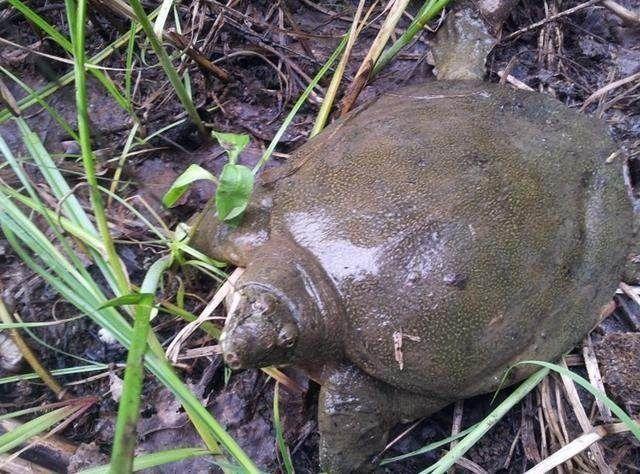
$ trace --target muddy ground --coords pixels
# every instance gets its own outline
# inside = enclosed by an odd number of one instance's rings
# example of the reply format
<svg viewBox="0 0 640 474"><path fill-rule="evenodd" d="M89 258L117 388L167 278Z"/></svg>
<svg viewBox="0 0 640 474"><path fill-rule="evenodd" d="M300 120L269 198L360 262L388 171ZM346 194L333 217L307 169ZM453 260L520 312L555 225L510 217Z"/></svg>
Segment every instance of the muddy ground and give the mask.
<svg viewBox="0 0 640 474"><path fill-rule="evenodd" d="M220 65L230 75L226 81L187 58L181 64L189 70L195 103L216 130L248 133L253 139L240 162L255 163L306 84L334 49L353 16L356 2L292 0L285 2L231 1L228 8L217 2L183 2L180 9L185 37L194 39L196 52ZM640 71L640 27L625 23L610 10L593 4L561 19L521 32L535 23L582 2L522 0L507 19L488 62L488 80L499 81L501 70L536 90L552 95L571 107L580 108L595 91ZM553 377L502 420L466 454L467 466L455 468L461 472L523 472L559 447L562 436L569 440L582 433L558 379ZM272 420L273 382L259 371L249 370L233 374L227 384L221 359L216 355L181 361L182 376L251 457L268 472L280 471ZM122 196L142 196L171 227L189 218L214 194L210 184L197 184L171 212L161 207L160 198L174 178L192 162L218 173L226 157L217 144L204 143L186 121L157 136L125 163ZM635 417L640 416L640 309L628 296L619 293L615 310L591 335L608 394ZM106 462L113 435L117 404L109 395L112 381L123 373L116 366L109 375L68 388L74 396L99 396L93 408L60 435L81 448L67 466L68 458L49 468L73 470L88 463ZM69 354L104 363L121 363L125 357L123 349L100 338L97 327L85 318L74 322L32 331L39 339L58 350L50 350L31 337L27 340L49 370L81 364ZM20 263L5 240L0 239L0 281L4 296L27 322L75 316L76 311ZM640 79L617 86L586 105L585 113L603 118L623 151L615 160L630 159L632 184L640 182L640 93ZM318 387L292 368L284 370L302 386L303 392L282 390L281 401L286 436L297 472L318 472L316 410ZM141 452L198 444L198 437L165 389L149 377L146 382L139 433ZM166 81L147 45L136 50L135 90L133 100L146 137L184 116ZM413 424L395 428L392 438L402 435L381 457L400 455L451 435L452 421L461 420L462 429L483 418L490 408L491 396L479 396ZM131 125L129 118L97 84L90 82L92 132L103 180L109 180ZM426 31L362 91L359 104L400 85L434 80L428 50L433 33ZM150 237L143 225L123 209L113 204L109 211L119 243L119 251L134 281L139 281L160 250L143 242ZM35 89L70 70L68 65L4 43L0 47L0 62ZM34 106L24 113L73 183L78 181L77 147L44 111ZM0 5L0 37L42 53L62 55L60 50L5 4ZM88 47L93 54L127 31L130 25L101 2L92 3ZM175 297L179 279L187 284L187 306L197 315L217 288L215 280L174 270L166 281L162 296ZM0 386L0 413L53 401L53 395L38 382L22 382ZM608 436L602 444L606 461L615 472L636 472L640 463L640 448L628 434ZM318 110L318 99L312 95L283 137L271 167L286 160L287 154L305 142ZM388 472L418 472L443 454L439 450L386 466ZM29 2L48 20L66 32L63 1ZM361 35L347 68L347 82L352 78L377 30L372 26ZM74 123L73 90L66 86L49 100L66 119ZM166 346L185 323L160 314L154 328ZM157 472L215 472L209 460L203 458L167 466ZM598 472L590 455L585 451L566 471ZM12 124L0 124L0 132L15 152L24 151ZM579 392L593 425L603 422L590 397ZM198 332L183 347L183 351L215 343ZM122 69L125 50L117 50L103 65ZM555 415L561 422L561 435L540 431ZM571 359L577 372L586 376L579 347ZM618 4L639 10L639 0L619 0ZM16 97L23 95L13 82L3 78ZM121 69L109 72L117 82L125 80ZM78 381L82 376L59 377L61 382ZM12 177L0 168L0 177L11 183ZM32 179L39 181L38 173L31 168Z"/></svg>

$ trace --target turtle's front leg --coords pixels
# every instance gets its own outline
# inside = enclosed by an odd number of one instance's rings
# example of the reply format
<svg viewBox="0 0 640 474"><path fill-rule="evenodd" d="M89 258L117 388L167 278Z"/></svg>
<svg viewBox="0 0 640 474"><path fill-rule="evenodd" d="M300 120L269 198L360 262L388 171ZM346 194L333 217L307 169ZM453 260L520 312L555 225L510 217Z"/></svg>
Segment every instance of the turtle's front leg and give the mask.
<svg viewBox="0 0 640 474"><path fill-rule="evenodd" d="M384 449L390 429L397 423L429 415L447 404L445 400L435 400L421 395L396 388L372 377L350 363L325 368L321 377L322 387L320 393L318 416L320 435L320 464L324 471L332 474L337 473L367 472L376 468L372 462L373 457Z"/></svg>
<svg viewBox="0 0 640 474"><path fill-rule="evenodd" d="M318 419L320 434L320 463L323 470L329 473L367 472L374 468L371 459L385 447L388 431L396 420L393 412L388 405L389 395L387 386L371 377L352 365L342 365L324 371L318 411Z"/></svg>

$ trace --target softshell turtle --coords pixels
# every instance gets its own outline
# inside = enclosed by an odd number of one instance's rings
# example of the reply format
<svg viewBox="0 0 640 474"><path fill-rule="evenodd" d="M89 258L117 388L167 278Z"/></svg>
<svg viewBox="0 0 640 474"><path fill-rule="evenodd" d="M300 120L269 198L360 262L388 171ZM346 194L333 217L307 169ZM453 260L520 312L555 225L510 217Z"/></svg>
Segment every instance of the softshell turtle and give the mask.
<svg viewBox="0 0 640 474"><path fill-rule="evenodd" d="M242 225L234 229L216 220L212 205L201 214L192 242L213 257L246 267L227 303L228 318L220 341L226 362L232 369L295 363L321 384L318 414L321 464L327 472L351 472L370 468L370 459L384 447L385 433L396 423L426 416L455 400L497 389L507 368L524 359L554 360L573 347L598 321L601 307L612 298L628 247L631 211L619 165L604 163L615 148L600 122L574 111L549 96L480 81L477 76L488 47L479 34L474 43L456 43L455 32L462 22L478 22L467 13L448 22L449 37L435 55L440 80L398 90L332 124L297 150L276 181L259 183ZM467 65L451 60L446 51L462 51ZM521 367L511 373L510 383L519 380L531 371Z"/></svg>

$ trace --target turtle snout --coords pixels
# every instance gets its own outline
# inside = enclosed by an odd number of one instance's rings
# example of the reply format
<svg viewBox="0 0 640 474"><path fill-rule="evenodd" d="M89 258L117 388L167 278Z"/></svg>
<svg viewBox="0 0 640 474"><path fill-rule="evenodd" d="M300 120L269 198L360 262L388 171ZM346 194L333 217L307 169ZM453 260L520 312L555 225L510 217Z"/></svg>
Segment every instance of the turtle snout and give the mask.
<svg viewBox="0 0 640 474"><path fill-rule="evenodd" d="M225 329L221 337L220 342L224 360L227 365L234 370L242 368L257 368L281 362L282 351L278 344L278 334L271 323L263 321L248 320L237 326Z"/></svg>
<svg viewBox="0 0 640 474"><path fill-rule="evenodd" d="M241 325L224 332L221 338L221 345L224 361L230 368L236 370L242 368L256 367L264 355L265 349L269 349L272 346L265 340L269 339L269 332L264 327L249 323L250 324Z"/></svg>
<svg viewBox="0 0 640 474"><path fill-rule="evenodd" d="M236 370L244 367L245 357L242 356L249 346L247 339L236 333L239 331L234 331L230 333L223 333L220 341L224 360L227 365L232 369Z"/></svg>
<svg viewBox="0 0 640 474"><path fill-rule="evenodd" d="M228 367L234 370L240 369L242 366L242 362L241 364L240 358L236 352L227 352L229 353L224 353L224 357L223 355L224 360Z"/></svg>

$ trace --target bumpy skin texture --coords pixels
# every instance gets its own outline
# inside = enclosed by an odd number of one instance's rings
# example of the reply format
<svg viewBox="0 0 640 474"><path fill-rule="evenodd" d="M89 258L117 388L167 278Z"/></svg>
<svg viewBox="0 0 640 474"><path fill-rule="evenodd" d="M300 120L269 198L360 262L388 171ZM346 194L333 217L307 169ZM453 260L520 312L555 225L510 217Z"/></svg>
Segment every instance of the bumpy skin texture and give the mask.
<svg viewBox="0 0 640 474"><path fill-rule="evenodd" d="M619 166L604 162L614 148L600 123L574 112L550 97L477 81L442 81L401 90L334 124L299 149L285 175L272 186L273 204L269 220L262 218L269 241L258 241L237 290L253 285L285 297L286 321L297 321L300 336L282 359L269 341L269 363L292 362L307 368L323 385L319 411L322 465L328 472L348 472L366 467L366 460L384 445L380 434L398 420L427 415L451 401L495 389L507 367L522 359L554 360L572 347L597 323L600 308L611 298L627 251L631 213ZM262 345L257 339L247 348L234 341L233 330L226 331L223 350L238 355ZM401 365L394 347L394 337L402 337ZM244 321L232 315L230 327L237 328ZM527 374L515 371L512 382Z"/></svg>

